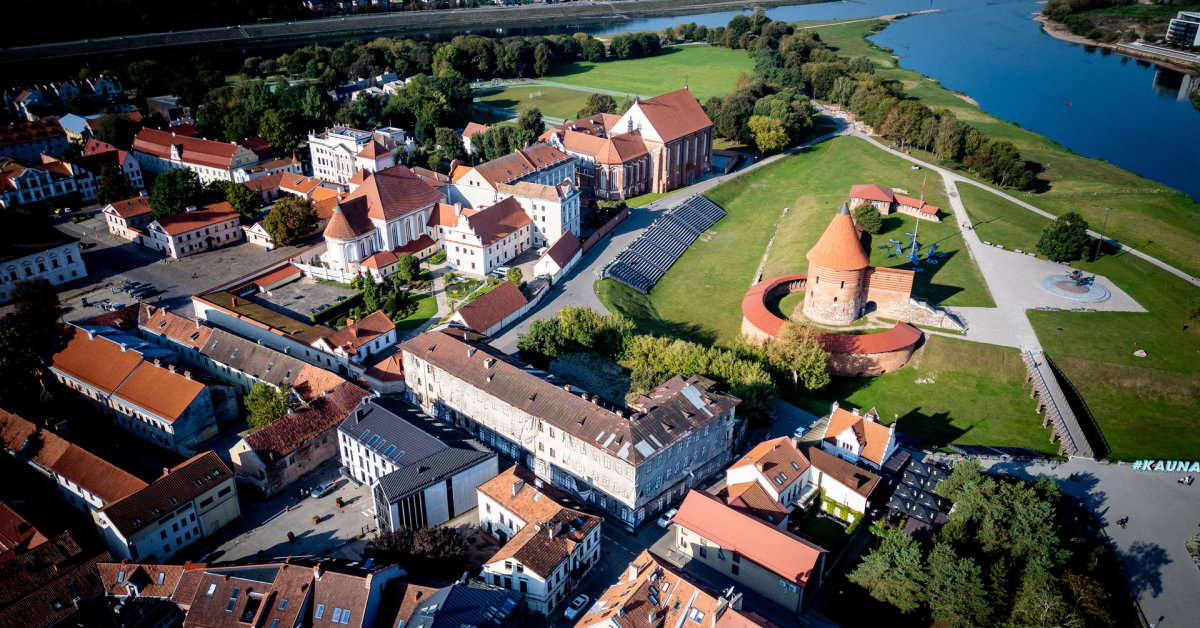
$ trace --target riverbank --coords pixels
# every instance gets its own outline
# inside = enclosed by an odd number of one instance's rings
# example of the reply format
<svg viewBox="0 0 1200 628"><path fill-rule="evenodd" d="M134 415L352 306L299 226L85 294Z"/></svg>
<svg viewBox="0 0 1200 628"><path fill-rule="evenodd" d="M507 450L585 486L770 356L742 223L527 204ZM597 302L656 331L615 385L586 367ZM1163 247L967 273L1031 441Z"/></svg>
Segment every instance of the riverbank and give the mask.
<svg viewBox="0 0 1200 628"><path fill-rule="evenodd" d="M1188 74L1198 74L1197 67L1188 63L1121 44L1109 44L1074 34L1063 24L1055 21L1041 14L1035 14L1033 19L1041 25L1044 32L1052 37L1069 43L1105 49L1126 56L1150 61L1176 71Z"/></svg>
<svg viewBox="0 0 1200 628"><path fill-rule="evenodd" d="M176 32L121 36L70 42L60 42L0 49L0 65L37 61L90 57L96 55L118 55L147 50L163 51L202 46L212 46L244 48L266 45L294 44L298 46L315 41L336 38L348 39L363 36L421 34L484 28L516 28L554 23L566 26L605 22L618 22L641 18L763 8L787 5L822 3L831 0L618 0L611 2L590 2L496 6L430 11L414 11L310 20L296 22L246 25Z"/></svg>

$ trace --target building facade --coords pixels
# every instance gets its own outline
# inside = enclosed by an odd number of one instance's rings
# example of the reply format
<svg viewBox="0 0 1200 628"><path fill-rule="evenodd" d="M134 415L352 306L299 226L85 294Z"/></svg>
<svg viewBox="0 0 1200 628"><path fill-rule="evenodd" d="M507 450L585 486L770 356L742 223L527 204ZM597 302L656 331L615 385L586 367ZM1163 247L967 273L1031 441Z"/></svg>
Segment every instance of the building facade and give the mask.
<svg viewBox="0 0 1200 628"><path fill-rule="evenodd" d="M185 168L194 172L203 184L218 180L235 181L234 171L260 161L253 151L239 145L180 135L173 132L144 128L134 138L132 152L144 171L159 174L175 169Z"/></svg>
<svg viewBox="0 0 1200 628"><path fill-rule="evenodd" d="M59 123L57 116L48 116L34 121L22 121L0 126L0 155L32 163L39 162L42 154L58 157L65 151L69 142L66 132Z"/></svg>
<svg viewBox="0 0 1200 628"><path fill-rule="evenodd" d="M146 228L148 236L146 244L168 256L176 259L241 241L245 235L240 226L240 216L228 202L224 201L200 208L191 207L186 211L153 220Z"/></svg>
<svg viewBox="0 0 1200 628"><path fill-rule="evenodd" d="M11 233L6 237L0 237L0 303L11 301L16 283L40 278L45 279L52 285L58 285L87 276L87 270L81 255L79 242L51 228L44 238L28 232ZM10 223L9 228L15 227Z"/></svg>
<svg viewBox="0 0 1200 628"><path fill-rule="evenodd" d="M109 232L128 240L134 241L140 244L145 244L144 239L147 235L146 228L153 219L152 209L149 204L149 195L143 194L133 198L110 203L102 210Z"/></svg>
<svg viewBox="0 0 1200 628"><path fill-rule="evenodd" d="M533 470L540 479L606 512L626 528L633 529L683 496L687 489L722 469L733 447L736 398L716 392L714 383L701 377L675 378L627 407L617 407L594 396L551 381L510 362L510 358L481 343L467 340L455 333L428 332L401 343L408 396L434 417L445 418L469 430L488 446Z"/></svg>
<svg viewBox="0 0 1200 628"><path fill-rule="evenodd" d="M336 126L318 134L309 134L308 140L314 176L347 189L356 173L364 169L373 173L395 165L394 152L405 145L405 131L392 127L383 127L371 132L344 126Z"/></svg>
<svg viewBox="0 0 1200 628"><path fill-rule="evenodd" d="M1200 47L1200 12L1179 11L1176 16L1170 20L1165 38L1168 43L1185 46Z"/></svg>

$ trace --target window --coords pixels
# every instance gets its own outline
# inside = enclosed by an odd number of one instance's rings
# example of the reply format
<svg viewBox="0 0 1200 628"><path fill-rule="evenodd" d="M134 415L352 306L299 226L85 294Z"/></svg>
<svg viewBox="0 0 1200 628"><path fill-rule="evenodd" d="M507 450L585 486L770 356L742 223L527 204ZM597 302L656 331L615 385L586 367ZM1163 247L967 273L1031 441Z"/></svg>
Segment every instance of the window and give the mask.
<svg viewBox="0 0 1200 628"><path fill-rule="evenodd" d="M731 567L731 573L734 575L739 575L740 570L740 566L736 564L732 564Z"/></svg>
<svg viewBox="0 0 1200 628"><path fill-rule="evenodd" d="M223 497L227 495L231 492L231 488L227 487L222 489L218 492L218 497Z"/></svg>
<svg viewBox="0 0 1200 628"><path fill-rule="evenodd" d="M696 548L698 553L701 558L706 558L707 556L706 548L703 546L697 545Z"/></svg>
<svg viewBox="0 0 1200 628"><path fill-rule="evenodd" d="M697 623L701 623L705 617L705 613L697 609L693 608L689 617L690 620Z"/></svg>
<svg viewBox="0 0 1200 628"><path fill-rule="evenodd" d="M325 605L321 604L318 604L314 613L314 617L317 619L322 619L325 608ZM215 585L211 585L214 587L215 589Z"/></svg>
<svg viewBox="0 0 1200 628"><path fill-rule="evenodd" d="M724 552L722 548L718 548L718 553L717 551L718 559L724 561L725 557Z"/></svg>
<svg viewBox="0 0 1200 628"><path fill-rule="evenodd" d="M240 587L233 587L231 595L229 600L225 609L226 612L232 612L233 609L236 603L241 590Z"/></svg>
<svg viewBox="0 0 1200 628"><path fill-rule="evenodd" d="M202 508L206 507L211 504L214 500L214 498L212 497L208 497L200 502L200 507Z"/></svg>
<svg viewBox="0 0 1200 628"><path fill-rule="evenodd" d="M210 583L206 591L206 596L211 597L214 593L216 589L217 585L214 583Z"/></svg>
<svg viewBox="0 0 1200 628"><path fill-rule="evenodd" d="M345 609L343 612L341 624L348 624L350 620L351 616L351 612L349 609Z"/></svg>

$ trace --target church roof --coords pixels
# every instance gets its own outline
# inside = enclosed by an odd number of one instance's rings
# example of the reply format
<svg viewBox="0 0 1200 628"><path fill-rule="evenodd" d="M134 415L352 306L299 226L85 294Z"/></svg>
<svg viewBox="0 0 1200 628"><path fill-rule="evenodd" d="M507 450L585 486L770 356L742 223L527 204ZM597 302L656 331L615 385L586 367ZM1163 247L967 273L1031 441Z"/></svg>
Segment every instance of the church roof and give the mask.
<svg viewBox="0 0 1200 628"><path fill-rule="evenodd" d="M394 166L376 172L368 178L356 189L347 196L347 201L358 199L365 199L368 217L377 220L390 220L434 203L444 200L444 195L404 166Z"/></svg>
<svg viewBox="0 0 1200 628"><path fill-rule="evenodd" d="M847 204L843 204L817 243L806 255L810 265L832 270L859 270L869 266L869 260L860 241L858 231L851 216Z"/></svg>
<svg viewBox="0 0 1200 628"><path fill-rule="evenodd" d="M371 232L375 226L363 215L361 202L348 202L340 206L336 206L324 230L324 237L342 240L349 240Z"/></svg>

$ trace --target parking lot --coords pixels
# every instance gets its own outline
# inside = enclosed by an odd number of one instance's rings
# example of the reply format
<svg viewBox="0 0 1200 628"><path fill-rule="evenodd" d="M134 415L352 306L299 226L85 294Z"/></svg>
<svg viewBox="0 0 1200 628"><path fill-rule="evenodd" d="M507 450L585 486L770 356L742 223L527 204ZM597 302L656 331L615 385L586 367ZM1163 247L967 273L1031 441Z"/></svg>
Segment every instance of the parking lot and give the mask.
<svg viewBox="0 0 1200 628"><path fill-rule="evenodd" d="M346 289L335 285L318 282L309 278L302 278L271 290L267 293L257 295L259 299L283 308L299 319L307 321L313 312L356 294L354 290Z"/></svg>

